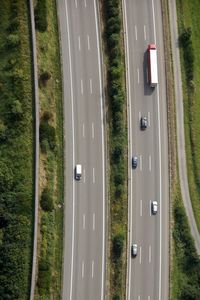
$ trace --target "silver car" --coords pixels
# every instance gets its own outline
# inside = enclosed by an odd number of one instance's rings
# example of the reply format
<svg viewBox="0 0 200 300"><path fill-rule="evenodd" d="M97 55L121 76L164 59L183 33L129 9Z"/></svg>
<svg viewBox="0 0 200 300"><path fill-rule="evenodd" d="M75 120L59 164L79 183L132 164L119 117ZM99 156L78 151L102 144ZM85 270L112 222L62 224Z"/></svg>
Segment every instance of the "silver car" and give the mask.
<svg viewBox="0 0 200 300"><path fill-rule="evenodd" d="M157 201L153 201L152 204L152 212L153 214L157 214L158 209L158 205Z"/></svg>
<svg viewBox="0 0 200 300"><path fill-rule="evenodd" d="M131 251L132 257L136 257L137 255L138 248L137 244L132 244L131 249Z"/></svg>

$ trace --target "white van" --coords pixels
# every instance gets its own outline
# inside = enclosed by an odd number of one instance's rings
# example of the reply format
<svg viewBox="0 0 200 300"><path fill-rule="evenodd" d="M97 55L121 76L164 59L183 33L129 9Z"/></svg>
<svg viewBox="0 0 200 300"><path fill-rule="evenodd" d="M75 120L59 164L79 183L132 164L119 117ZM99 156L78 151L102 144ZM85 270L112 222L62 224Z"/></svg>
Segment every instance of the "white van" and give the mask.
<svg viewBox="0 0 200 300"><path fill-rule="evenodd" d="M75 178L76 180L80 180L82 175L82 168L81 164L77 164L75 168Z"/></svg>

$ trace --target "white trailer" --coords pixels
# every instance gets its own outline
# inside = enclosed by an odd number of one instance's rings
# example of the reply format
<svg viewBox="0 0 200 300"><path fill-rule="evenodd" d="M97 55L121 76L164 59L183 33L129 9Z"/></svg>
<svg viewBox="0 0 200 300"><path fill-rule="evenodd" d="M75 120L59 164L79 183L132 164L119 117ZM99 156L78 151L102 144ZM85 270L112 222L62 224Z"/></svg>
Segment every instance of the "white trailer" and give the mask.
<svg viewBox="0 0 200 300"><path fill-rule="evenodd" d="M155 87L158 83L158 78L157 61L157 52L156 45L154 44L149 44L148 47L148 71L149 83L151 87Z"/></svg>

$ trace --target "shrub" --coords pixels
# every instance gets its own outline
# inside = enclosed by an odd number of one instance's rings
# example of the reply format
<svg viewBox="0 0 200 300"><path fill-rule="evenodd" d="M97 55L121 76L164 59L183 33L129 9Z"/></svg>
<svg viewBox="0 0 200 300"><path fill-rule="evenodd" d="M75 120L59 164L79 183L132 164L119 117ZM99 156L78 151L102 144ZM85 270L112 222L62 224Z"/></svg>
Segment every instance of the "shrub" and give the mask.
<svg viewBox="0 0 200 300"><path fill-rule="evenodd" d="M120 38L119 34L117 33L113 33L109 35L108 38L108 44L110 48L116 47L119 46Z"/></svg>
<svg viewBox="0 0 200 300"><path fill-rule="evenodd" d="M121 234L117 234L119 235L115 235L113 239L113 258L116 260L120 258L122 254L124 243L124 236Z"/></svg>
<svg viewBox="0 0 200 300"><path fill-rule="evenodd" d="M124 190L124 186L121 184L120 184L116 186L115 189L115 198L117 199L121 198L122 194L123 196Z"/></svg>
<svg viewBox="0 0 200 300"><path fill-rule="evenodd" d="M49 262L43 258L40 258L38 270L38 278L37 283L39 294L41 295L45 294L45 295L49 294L50 290L51 278L51 271Z"/></svg>
<svg viewBox="0 0 200 300"><path fill-rule="evenodd" d="M7 36L6 47L9 48L15 48L19 46L20 42L19 35L17 34L10 34Z"/></svg>
<svg viewBox="0 0 200 300"><path fill-rule="evenodd" d="M56 139L55 128L53 126L49 125L47 121L42 120L40 124L40 143L43 143L45 139L47 141L48 141L49 146L51 150L54 150L56 145Z"/></svg>
<svg viewBox="0 0 200 300"><path fill-rule="evenodd" d="M47 188L45 188L42 193L41 198L41 206L43 210L47 212L51 212L54 208L53 199L51 191Z"/></svg>
<svg viewBox="0 0 200 300"><path fill-rule="evenodd" d="M40 76L39 80L40 86L46 86L47 82L51 77L51 76L50 72L46 71L45 71L41 73Z"/></svg>
<svg viewBox="0 0 200 300"><path fill-rule="evenodd" d="M183 55L185 67L186 74L188 82L188 88L190 88L190 81L194 80L193 79L194 60L194 52L191 39L192 31L190 27L186 28L185 28L182 33L179 37L179 41L180 45L183 49Z"/></svg>
<svg viewBox="0 0 200 300"><path fill-rule="evenodd" d="M114 295L112 299L115 300L120 300L120 296L119 295L115 295L115 297Z"/></svg>
<svg viewBox="0 0 200 300"><path fill-rule="evenodd" d="M52 119L53 117L52 113L49 111L45 111L43 114L42 118L44 121L48 121Z"/></svg>
<svg viewBox="0 0 200 300"><path fill-rule="evenodd" d="M123 157L124 149L123 145L119 143L120 144L117 144L114 148L112 155L112 159L115 164L119 163L122 157Z"/></svg>
<svg viewBox="0 0 200 300"><path fill-rule="evenodd" d="M37 30L41 32L45 32L47 29L47 7L46 0L37 0L37 4L35 8L35 25Z"/></svg>

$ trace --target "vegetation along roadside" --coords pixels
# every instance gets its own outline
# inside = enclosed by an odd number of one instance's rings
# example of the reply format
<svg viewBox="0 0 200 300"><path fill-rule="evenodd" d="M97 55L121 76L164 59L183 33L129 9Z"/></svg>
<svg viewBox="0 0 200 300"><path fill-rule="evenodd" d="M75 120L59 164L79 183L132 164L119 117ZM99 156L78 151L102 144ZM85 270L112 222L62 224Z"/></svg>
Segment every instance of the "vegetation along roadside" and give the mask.
<svg viewBox="0 0 200 300"><path fill-rule="evenodd" d="M199 30L200 26L199 12L200 8L200 3L196 0L177 0L177 5L178 25L180 41L181 64L183 88L184 108L185 137L186 145L187 168L189 185L190 195L194 213L198 229L200 232L200 125L199 121L200 109L200 103L199 99L200 91L200 32Z"/></svg>
<svg viewBox="0 0 200 300"><path fill-rule="evenodd" d="M122 299L125 297L126 267L126 254L127 232L127 173L127 126L126 107L125 84L124 55L122 27L122 13L120 0L101 0L101 7L104 23L104 48L105 66L106 72L105 76L107 84L106 96L108 100L108 141L110 168L109 179L109 184L110 188L109 193L109 244L109 264L108 269L110 270L108 275L109 285L109 299Z"/></svg>
<svg viewBox="0 0 200 300"><path fill-rule="evenodd" d="M61 291L62 253L62 249L63 245L62 241L63 221L63 131L62 99L62 85L60 60L59 39L57 19L57 15L56 0L37 0L35 3L35 20L36 28L37 50L39 81L40 122L40 203L39 218L40 228L38 244L38 272L35 299L59 299Z"/></svg>
<svg viewBox="0 0 200 300"><path fill-rule="evenodd" d="M175 99L174 95L172 59L170 43L169 19L168 0L162 0L163 23L164 33L165 52L166 62L167 60L166 69L167 91L168 117L169 147L170 167L170 233L170 278L170 299L174 300L191 299L195 300L200 299L199 281L200 279L200 260L196 252L193 239L192 239L187 218L183 204L180 189L178 174L178 172L176 142L176 135L175 108Z"/></svg>
<svg viewBox="0 0 200 300"><path fill-rule="evenodd" d="M34 204L34 141L34 122L32 74L32 59L30 39L30 28L29 8L26 0L2 0L0 8L0 18L1 22L0 39L0 299L28 299L30 287L32 258L32 243Z"/></svg>

